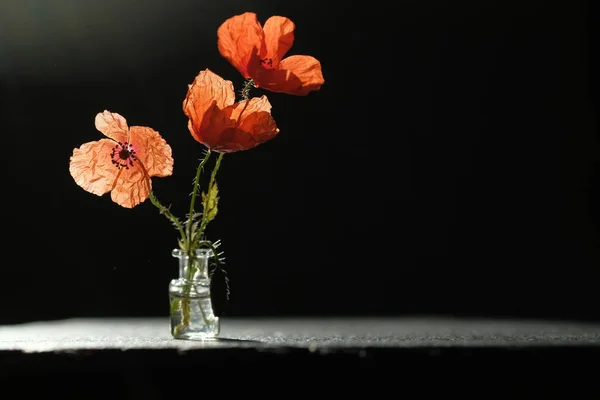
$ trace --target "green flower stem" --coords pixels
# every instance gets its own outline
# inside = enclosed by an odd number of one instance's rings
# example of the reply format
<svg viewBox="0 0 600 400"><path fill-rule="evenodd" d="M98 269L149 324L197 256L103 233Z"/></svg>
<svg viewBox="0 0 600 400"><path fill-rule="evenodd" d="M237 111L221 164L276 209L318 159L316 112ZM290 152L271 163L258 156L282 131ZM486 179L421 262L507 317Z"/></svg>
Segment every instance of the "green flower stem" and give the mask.
<svg viewBox="0 0 600 400"><path fill-rule="evenodd" d="M158 199L151 190L149 196L152 203L159 209L161 213L167 216L172 223L176 226L180 233L183 242L185 243L187 239L186 240L186 235L179 219L172 214L169 209L162 205Z"/></svg>
<svg viewBox="0 0 600 400"><path fill-rule="evenodd" d="M242 100L247 100L249 97L249 93L251 88L255 87L255 82L252 80L254 79L248 79L245 83L244 87L242 88L240 92L241 94Z"/></svg>
<svg viewBox="0 0 600 400"><path fill-rule="evenodd" d="M194 182L190 204L189 215L188 220L187 231L188 237L187 246L187 250L191 252L192 246L193 235L191 231L192 227L192 219L195 209L195 203L199 187L199 184L201 173L205 164L208 160L211 153L209 149L206 155L199 164L197 170Z"/></svg>
<svg viewBox="0 0 600 400"><path fill-rule="evenodd" d="M187 230L188 239L186 243L188 259L188 269L186 277L187 281L184 290L184 294L181 305L182 317L182 322L175 330L176 334L189 325L190 321L190 304L191 300L189 297L192 285L190 282L196 270L195 254L194 253L195 247L192 242L194 237L192 231L192 217L194 213L196 200L199 187L199 183L202 171L205 164L209 158L211 153L209 149L207 154L200 163L196 172L190 205ZM209 189L214 181L215 176L221 162L223 154L221 153L211 175ZM203 209L200 234L205 224L206 206L206 202L203 202ZM200 309L204 323L208 325L209 323L201 306Z"/></svg>
<svg viewBox="0 0 600 400"><path fill-rule="evenodd" d="M191 283L193 275L197 269L195 259L196 261L195 255L190 252L188 255L188 268L186 278L187 281L184 287L184 294L181 305L182 313L182 320L181 324L176 327L175 330L176 333L180 332L188 326L190 322L190 313L191 309L190 304L191 300L189 296L191 289L194 284ZM202 307L199 307L203 320L206 325L209 325L209 321L207 319L204 311Z"/></svg>
<svg viewBox="0 0 600 400"><path fill-rule="evenodd" d="M145 178L145 181L148 187L149 193L149 197L153 205L157 207L161 213L165 215L177 228L180 231L181 239L185 244L186 236L182 226L178 218L172 214L168 208L162 205L151 189L151 180L147 170L144 164L138 159L136 161L141 168Z"/></svg>
<svg viewBox="0 0 600 400"><path fill-rule="evenodd" d="M197 236L198 239L201 240L204 230L208 223L207 215L206 210L208 199L208 195L203 203L203 212L202 216L201 223ZM221 164L224 154L225 153L220 153L212 172L211 175L208 187L208 190L210 190L215 180L216 176Z"/></svg>
<svg viewBox="0 0 600 400"><path fill-rule="evenodd" d="M190 324L190 314L191 310L189 297L192 285L191 281L197 268L197 264L192 241L193 237L191 230L195 203L199 187L200 176L204 166L208 160L211 153L209 149L206 155L199 164L194 181L187 228L187 235L179 219L171 213L171 211L161 203L155 195L150 189L149 198L153 205L157 207L161 213L165 215L177 228L181 236L181 242L188 257L188 267L186 277L186 284L184 288L184 295L179 304L182 312L182 323L175 328L173 333L177 335ZM221 162L223 154L221 153L214 170L211 175L210 186L214 183L215 176ZM205 325L209 324L204 310L200 306L200 310ZM144 166L140 164L141 165L147 179L150 179ZM202 226L206 225L203 211ZM203 207L206 208L206 202L203 202Z"/></svg>

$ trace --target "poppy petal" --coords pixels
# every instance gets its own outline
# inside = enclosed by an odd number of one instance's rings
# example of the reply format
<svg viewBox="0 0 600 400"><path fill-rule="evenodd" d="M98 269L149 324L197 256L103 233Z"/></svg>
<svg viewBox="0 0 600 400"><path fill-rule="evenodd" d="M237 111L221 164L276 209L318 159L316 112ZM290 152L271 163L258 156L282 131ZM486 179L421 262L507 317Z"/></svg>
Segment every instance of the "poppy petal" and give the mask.
<svg viewBox="0 0 600 400"><path fill-rule="evenodd" d="M118 113L113 113L106 110L105 111L96 115L95 122L96 129L108 137L118 142L127 142L128 127L126 119Z"/></svg>
<svg viewBox="0 0 600 400"><path fill-rule="evenodd" d="M295 55L282 59L277 70L272 70L264 69L260 75L256 78L257 86L270 91L303 96L312 91L319 90L324 83L320 62L315 58L311 56L299 55Z"/></svg>
<svg viewBox="0 0 600 400"><path fill-rule="evenodd" d="M230 118L236 120L238 129L251 134L256 144L260 144L274 137L279 131L276 124L271 114L271 105L267 97L263 95L260 97L256 97L246 101L236 104Z"/></svg>
<svg viewBox="0 0 600 400"><path fill-rule="evenodd" d="M226 20L217 30L218 47L220 54L230 62L246 79L250 77L249 72L253 71L259 64L263 52L265 52L264 45L264 33L255 13L247 12L242 14L234 16Z"/></svg>
<svg viewBox="0 0 600 400"><path fill-rule="evenodd" d="M193 137L201 143L205 143L205 137L208 132L208 127L213 114L235 102L235 94L232 82L225 80L208 69L199 72L192 84L188 86L188 91L185 99L183 103L183 109L185 114L189 119L188 124L188 128Z"/></svg>
<svg viewBox="0 0 600 400"><path fill-rule="evenodd" d="M237 103L229 107L222 112L214 115L211 121L211 125L223 127L214 140L213 149L219 152L230 152L247 150L257 146L275 137L280 132L270 112L271 106L266 96L259 97Z"/></svg>
<svg viewBox="0 0 600 400"><path fill-rule="evenodd" d="M263 28L266 48L266 56L273 65L266 65L266 67L278 68L280 62L292 46L294 41L294 33L295 25L289 18L278 16L271 16L265 23Z"/></svg>
<svg viewBox="0 0 600 400"><path fill-rule="evenodd" d="M128 169L122 168L120 173L117 178L116 184L111 192L111 199L119 205L125 208L132 208L145 201L148 197L151 189L152 183L150 179L145 173L143 167L138 164L134 164L134 167Z"/></svg>
<svg viewBox="0 0 600 400"><path fill-rule="evenodd" d="M149 176L158 176L163 177L172 175L173 169L173 165L174 161L172 157L172 149L158 132L148 127L136 126L130 127L131 141L131 145L136 152L136 156L143 164Z"/></svg>
<svg viewBox="0 0 600 400"><path fill-rule="evenodd" d="M71 175L77 184L85 190L93 194L100 196L110 191L113 187L118 170L112 162L111 152L115 145L113 141L109 139L102 139L98 141L85 143L79 148L74 149L70 161L69 170Z"/></svg>

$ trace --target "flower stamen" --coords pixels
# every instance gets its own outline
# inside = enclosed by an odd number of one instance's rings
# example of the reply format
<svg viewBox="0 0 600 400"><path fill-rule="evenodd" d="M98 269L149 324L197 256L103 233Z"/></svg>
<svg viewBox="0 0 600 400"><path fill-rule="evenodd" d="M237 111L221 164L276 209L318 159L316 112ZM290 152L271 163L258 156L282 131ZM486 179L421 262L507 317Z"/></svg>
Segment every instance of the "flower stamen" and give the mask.
<svg viewBox="0 0 600 400"><path fill-rule="evenodd" d="M127 169L134 166L134 161L137 161L136 151L133 148L131 144L127 142L123 143L118 141L111 151L110 155L112 164L116 166L119 170L123 168Z"/></svg>
<svg viewBox="0 0 600 400"><path fill-rule="evenodd" d="M260 60L262 66L266 68L271 69L273 68L273 62L272 58L265 58Z"/></svg>

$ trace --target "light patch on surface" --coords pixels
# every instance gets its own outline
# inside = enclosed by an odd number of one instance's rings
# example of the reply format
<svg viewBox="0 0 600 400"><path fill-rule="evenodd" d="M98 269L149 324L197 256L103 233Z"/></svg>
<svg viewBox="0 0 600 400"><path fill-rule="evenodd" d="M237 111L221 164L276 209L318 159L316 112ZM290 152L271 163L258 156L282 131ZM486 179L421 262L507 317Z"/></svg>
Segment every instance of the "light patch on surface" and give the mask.
<svg viewBox="0 0 600 400"><path fill-rule="evenodd" d="M14 350L26 352L40 352L73 351L95 349L176 349L183 351L211 348L252 348L262 351L283 351L293 348L322 353L340 350L351 350L363 357L367 353L359 353L366 348L383 347L435 347L439 348L481 346L487 347L600 345L600 327L596 325L510 321L454 320L430 318L403 319L399 318L289 319L248 319L236 318L222 319L221 335L219 340L205 341L186 341L173 339L169 333L168 319L159 318L123 319L79 319L21 324L0 327L0 350Z"/></svg>

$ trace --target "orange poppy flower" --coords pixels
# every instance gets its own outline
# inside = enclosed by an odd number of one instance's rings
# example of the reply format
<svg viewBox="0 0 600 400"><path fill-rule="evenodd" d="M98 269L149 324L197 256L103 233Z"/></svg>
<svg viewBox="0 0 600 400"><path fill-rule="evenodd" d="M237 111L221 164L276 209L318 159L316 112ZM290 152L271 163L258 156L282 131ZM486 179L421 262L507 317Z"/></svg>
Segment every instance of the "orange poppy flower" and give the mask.
<svg viewBox="0 0 600 400"><path fill-rule="evenodd" d="M256 97L235 103L235 94L232 82L225 80L207 68L198 74L192 84L188 85L188 91L183 104L184 113L188 118L188 128L194 138L212 151L227 153L251 149L275 137L280 132L270 112L271 106L266 96Z"/></svg>
<svg viewBox="0 0 600 400"><path fill-rule="evenodd" d="M138 126L128 127L125 118L118 114L105 111L96 115L95 122L96 129L108 137L96 141L85 143L81 147L74 149L70 161L69 171L77 184L90 193L101 196L111 191L111 199L116 203L126 208L131 208L143 202L148 198L151 188L151 176L163 177L171 175L173 171L173 164L172 151L170 147L158 132L148 127Z"/></svg>
<svg viewBox="0 0 600 400"><path fill-rule="evenodd" d="M255 13L248 12L228 19L218 28L217 34L219 52L224 57L247 79L253 79L256 86L270 91L286 93L296 95L306 95L312 91L320 89L324 81L320 62L312 56L300 55L294 55L284 58L294 42L294 33L295 25L289 18L278 16L273 16L266 20L264 27L259 23Z"/></svg>

